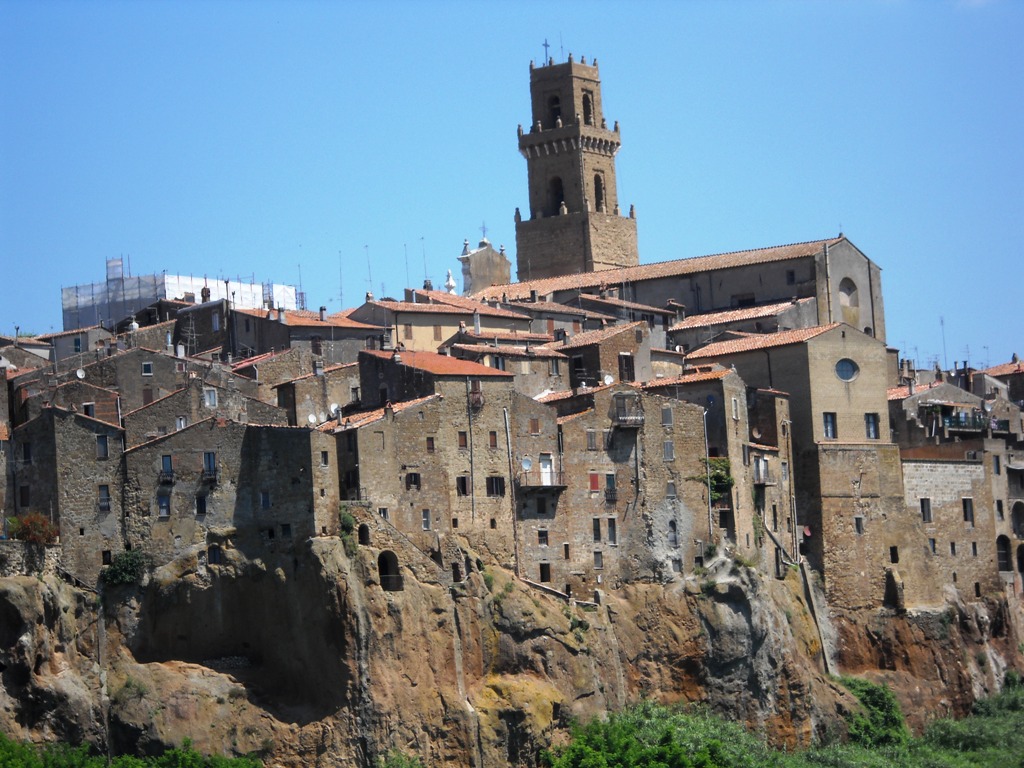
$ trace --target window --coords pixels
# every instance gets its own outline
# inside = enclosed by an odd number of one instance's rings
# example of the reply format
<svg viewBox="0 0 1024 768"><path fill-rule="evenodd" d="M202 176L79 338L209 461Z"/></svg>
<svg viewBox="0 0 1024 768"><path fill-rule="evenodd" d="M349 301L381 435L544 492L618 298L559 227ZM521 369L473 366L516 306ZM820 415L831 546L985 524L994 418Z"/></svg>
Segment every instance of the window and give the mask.
<svg viewBox="0 0 1024 768"><path fill-rule="evenodd" d="M973 558L978 556L978 551L977 542L972 542L971 546L972 554Z"/></svg>
<svg viewBox="0 0 1024 768"><path fill-rule="evenodd" d="M325 467L329 465L329 455L328 451L320 451L320 466Z"/></svg>
<svg viewBox="0 0 1024 768"><path fill-rule="evenodd" d="M99 511L104 512L110 511L111 505L111 500L109 486L107 485L98 485L98 505Z"/></svg>
<svg viewBox="0 0 1024 768"><path fill-rule="evenodd" d="M922 522L925 523L932 523L932 513L931 509L930 498L920 498L920 506Z"/></svg>
<svg viewBox="0 0 1024 768"><path fill-rule="evenodd" d="M738 398L733 397L735 398L731 398L731 402L732 420L739 420L739 407Z"/></svg>
<svg viewBox="0 0 1024 768"><path fill-rule="evenodd" d="M600 480L598 472L589 472L589 489L591 492L595 492L599 490L600 486Z"/></svg>
<svg viewBox="0 0 1024 768"><path fill-rule="evenodd" d="M506 371L506 359L497 355L491 355L491 367L497 370Z"/></svg>
<svg viewBox="0 0 1024 768"><path fill-rule="evenodd" d="M500 476L488 476L486 479L486 491L488 497L505 497L505 478Z"/></svg>
<svg viewBox="0 0 1024 768"><path fill-rule="evenodd" d="M789 481L789 465L787 461L781 461L781 476L783 481Z"/></svg>
<svg viewBox="0 0 1024 768"><path fill-rule="evenodd" d="M158 504L158 513L160 518L169 517L171 505L171 499L169 495L165 494L161 494L157 496Z"/></svg>
<svg viewBox="0 0 1024 768"><path fill-rule="evenodd" d="M588 429L586 432L587 440L587 451L597 451L597 442L596 431L592 429Z"/></svg>
<svg viewBox="0 0 1024 768"><path fill-rule="evenodd" d="M406 474L405 482L406 490L421 490L421 481L419 473L410 472Z"/></svg>
<svg viewBox="0 0 1024 768"><path fill-rule="evenodd" d="M607 539L609 544L613 545L617 545L617 522L614 518L607 519Z"/></svg>
<svg viewBox="0 0 1024 768"><path fill-rule="evenodd" d="M31 494L29 485L21 485L19 488L19 500L21 508L28 508L31 504Z"/></svg>
<svg viewBox="0 0 1024 768"><path fill-rule="evenodd" d="M319 356L323 355L323 338L318 335L311 336L311 353Z"/></svg>
<svg viewBox="0 0 1024 768"><path fill-rule="evenodd" d="M570 559L570 545L567 543L563 543L563 559L568 560Z"/></svg>
<svg viewBox="0 0 1024 768"><path fill-rule="evenodd" d="M173 475L173 459L172 455L161 455L161 472L167 474Z"/></svg>
<svg viewBox="0 0 1024 768"><path fill-rule="evenodd" d="M676 485L674 480L669 480L666 484L666 498L675 498L677 494L676 489Z"/></svg>
<svg viewBox="0 0 1024 768"><path fill-rule="evenodd" d="M928 541L929 545L929 549L932 554L936 554L937 551L936 540L935 538L929 538Z"/></svg>
<svg viewBox="0 0 1024 768"><path fill-rule="evenodd" d="M594 551L594 569L603 569L603 553L600 551Z"/></svg>
<svg viewBox="0 0 1024 768"><path fill-rule="evenodd" d="M423 509L421 514L422 524L422 528L425 532L431 530L432 523L431 520L431 514L429 509Z"/></svg>
<svg viewBox="0 0 1024 768"><path fill-rule="evenodd" d="M101 554L101 560L103 565L112 565L112 554L110 550L103 550Z"/></svg>
<svg viewBox="0 0 1024 768"><path fill-rule="evenodd" d="M153 364L150 360L142 363L142 376L153 376Z"/></svg>
<svg viewBox="0 0 1024 768"><path fill-rule="evenodd" d="M673 426L673 414L671 406L663 406L661 410L661 422L663 426Z"/></svg>
<svg viewBox="0 0 1024 768"><path fill-rule="evenodd" d="M956 551L956 543L954 542L950 542L950 555L952 556L956 556L957 552Z"/></svg>
<svg viewBox="0 0 1024 768"><path fill-rule="evenodd" d="M837 439L837 426L836 413L832 412L824 412L823 417L824 437L827 439Z"/></svg>
<svg viewBox="0 0 1024 768"><path fill-rule="evenodd" d="M835 372L838 378L845 382L853 381L857 376L859 372L859 366L852 360L848 358L843 358L838 361L835 366Z"/></svg>
<svg viewBox="0 0 1024 768"><path fill-rule="evenodd" d="M864 417L865 419L866 438L876 440L880 438L879 428L879 415L876 413L866 413Z"/></svg>
<svg viewBox="0 0 1024 768"><path fill-rule="evenodd" d="M413 337L413 324L403 324L403 338L410 341Z"/></svg>
<svg viewBox="0 0 1024 768"><path fill-rule="evenodd" d="M625 353L620 353L618 358L619 372L619 377L620 381L634 381L635 377L635 367L632 355Z"/></svg>
<svg viewBox="0 0 1024 768"><path fill-rule="evenodd" d="M217 407L218 400L217 397L217 390L210 388L206 388L204 391L204 401L207 407L213 408Z"/></svg>
<svg viewBox="0 0 1024 768"><path fill-rule="evenodd" d="M387 508L382 507L378 509L378 515L383 519L387 521L389 517L389 513Z"/></svg>
<svg viewBox="0 0 1024 768"><path fill-rule="evenodd" d="M536 514L539 516L543 516L547 514L547 497L541 495L536 498Z"/></svg>
<svg viewBox="0 0 1024 768"><path fill-rule="evenodd" d="M498 439L496 431L489 431L489 447L495 450L498 446Z"/></svg>
<svg viewBox="0 0 1024 768"><path fill-rule="evenodd" d="M81 353L82 349L82 342L81 337L75 337L73 340L74 353Z"/></svg>
<svg viewBox="0 0 1024 768"><path fill-rule="evenodd" d="M286 523L281 525L281 532L282 538L291 538L291 525Z"/></svg>
<svg viewBox="0 0 1024 768"><path fill-rule="evenodd" d="M540 563L539 566L539 581L542 583L546 583L551 581L550 564L548 563Z"/></svg>
<svg viewBox="0 0 1024 768"><path fill-rule="evenodd" d="M993 471L995 475L1001 474L1001 459L999 455L993 455Z"/></svg>
<svg viewBox="0 0 1024 768"><path fill-rule="evenodd" d="M458 529L459 525L459 520L457 517L453 517L452 520L452 529Z"/></svg>
<svg viewBox="0 0 1024 768"><path fill-rule="evenodd" d="M794 285L796 282L796 276L794 270L786 270L786 285Z"/></svg>
<svg viewBox="0 0 1024 768"><path fill-rule="evenodd" d="M442 325L433 325L433 339L436 341L442 341Z"/></svg>
<svg viewBox="0 0 1024 768"><path fill-rule="evenodd" d="M457 496L463 497L469 495L469 478L465 475L456 476L456 486Z"/></svg>
<svg viewBox="0 0 1024 768"><path fill-rule="evenodd" d="M675 520L669 521L668 540L668 545L674 548L679 547L678 526Z"/></svg>
<svg viewBox="0 0 1024 768"><path fill-rule="evenodd" d="M83 414L88 417L95 418L95 403L83 403Z"/></svg>
<svg viewBox="0 0 1024 768"><path fill-rule="evenodd" d="M997 520L1001 521L1005 520L1005 516L1003 504L1003 500L996 500L996 508Z"/></svg>
<svg viewBox="0 0 1024 768"><path fill-rule="evenodd" d="M96 458L102 460L108 459L109 457L108 435L96 435Z"/></svg>
<svg viewBox="0 0 1024 768"><path fill-rule="evenodd" d="M612 491L616 491L616 475L610 472L605 474L605 486L606 490Z"/></svg>
<svg viewBox="0 0 1024 768"><path fill-rule="evenodd" d="M663 457L665 461L674 461L674 443L671 439L663 442Z"/></svg>
<svg viewBox="0 0 1024 768"><path fill-rule="evenodd" d="M457 435L458 445L459 449L468 449L468 433L465 431L458 431L458 437Z"/></svg>
<svg viewBox="0 0 1024 768"><path fill-rule="evenodd" d="M890 562L894 564L899 564L899 555L898 546L890 546L889 550Z"/></svg>
<svg viewBox="0 0 1024 768"><path fill-rule="evenodd" d="M549 360L549 375L554 376L560 376L560 370L559 361L556 357Z"/></svg>
<svg viewBox="0 0 1024 768"><path fill-rule="evenodd" d="M262 510L269 510L271 507L271 495L269 490L262 490L260 494L260 502Z"/></svg>
<svg viewBox="0 0 1024 768"><path fill-rule="evenodd" d="M963 498L962 501L964 523L968 525L968 527L974 527L974 517L973 498Z"/></svg>
<svg viewBox="0 0 1024 768"><path fill-rule="evenodd" d="M593 536L593 542L601 542L602 538L601 529L601 522L599 518L593 518L592 522Z"/></svg>
<svg viewBox="0 0 1024 768"><path fill-rule="evenodd" d="M546 529L538 530L538 545L544 547L548 546L549 539L548 535L548 531Z"/></svg>
<svg viewBox="0 0 1024 768"><path fill-rule="evenodd" d="M215 333L220 330L220 318L219 314L215 313L211 316L212 325L212 329Z"/></svg>
<svg viewBox="0 0 1024 768"><path fill-rule="evenodd" d="M428 436L426 439L426 449L428 453L435 453L435 438L432 436Z"/></svg>
<svg viewBox="0 0 1024 768"><path fill-rule="evenodd" d="M200 494L195 496L195 512L196 516L202 516L207 514L207 496L204 494Z"/></svg>
<svg viewBox="0 0 1024 768"><path fill-rule="evenodd" d="M863 535L864 531L864 518L861 516L857 516L854 518L855 530L856 535Z"/></svg>
<svg viewBox="0 0 1024 768"><path fill-rule="evenodd" d="M540 433L539 418L529 418L529 433L535 435Z"/></svg>
<svg viewBox="0 0 1024 768"><path fill-rule="evenodd" d="M177 416L175 426L176 430L180 430L184 429L187 425L187 416Z"/></svg>

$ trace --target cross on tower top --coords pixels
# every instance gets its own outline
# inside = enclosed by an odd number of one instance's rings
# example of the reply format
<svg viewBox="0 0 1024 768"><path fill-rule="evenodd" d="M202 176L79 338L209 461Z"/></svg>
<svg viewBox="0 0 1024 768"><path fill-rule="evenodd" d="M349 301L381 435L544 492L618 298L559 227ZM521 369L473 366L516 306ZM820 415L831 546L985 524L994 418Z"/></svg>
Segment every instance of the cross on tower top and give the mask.
<svg viewBox="0 0 1024 768"><path fill-rule="evenodd" d="M480 226L480 230L482 233L482 239L485 240L487 239L487 227L485 222L483 222L481 228Z"/></svg>
<svg viewBox="0 0 1024 768"><path fill-rule="evenodd" d="M548 50L550 46L548 42L545 37L545 40L543 44L543 48L545 49L544 61L547 62L548 60Z"/></svg>

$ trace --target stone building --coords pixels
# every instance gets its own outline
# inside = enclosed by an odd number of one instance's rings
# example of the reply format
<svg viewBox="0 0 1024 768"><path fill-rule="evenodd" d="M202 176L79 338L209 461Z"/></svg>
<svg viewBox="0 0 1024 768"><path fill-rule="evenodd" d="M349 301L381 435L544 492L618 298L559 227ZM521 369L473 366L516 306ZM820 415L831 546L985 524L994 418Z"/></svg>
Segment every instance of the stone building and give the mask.
<svg viewBox="0 0 1024 768"><path fill-rule="evenodd" d="M103 349L115 335L107 328L97 325L88 327L72 329L56 333L43 335L36 337L40 341L50 343L53 349L53 359L60 369L76 368L92 359L91 353L97 349Z"/></svg>
<svg viewBox="0 0 1024 768"><path fill-rule="evenodd" d="M228 348L232 358L243 358L288 349L305 349L315 357L322 358L327 365L355 362L360 350L377 346L384 329L379 324L365 322L344 312L328 315L324 306L318 313L303 310L265 309L236 309L230 321Z"/></svg>
<svg viewBox="0 0 1024 768"><path fill-rule="evenodd" d="M504 344L456 344L450 346L451 354L460 359L471 360L486 366L511 373L514 377L512 385L515 390L531 397L563 389L569 379L568 360L562 352L545 346Z"/></svg>
<svg viewBox="0 0 1024 768"><path fill-rule="evenodd" d="M684 352L698 348L714 341L725 340L733 333L772 333L817 325L817 314L814 298L805 298L770 304L726 310L709 313L688 315L678 319L668 329L669 345Z"/></svg>
<svg viewBox="0 0 1024 768"><path fill-rule="evenodd" d="M186 557L204 566L226 562L235 548L248 559L258 559L265 551L287 551L315 535L337 535L339 495L333 436L305 428L241 424L212 417L125 450L124 509L126 546L146 552L159 564Z"/></svg>
<svg viewBox="0 0 1024 768"><path fill-rule="evenodd" d="M511 283L511 264L502 247L497 252L487 239L483 238L475 249L471 249L468 240L464 241L464 246L461 254L458 258L462 266L463 294L469 294L496 285Z"/></svg>
<svg viewBox="0 0 1024 768"><path fill-rule="evenodd" d="M525 218L516 210L517 279L525 281L553 276L604 270L638 264L636 218L620 216L615 170L615 157L621 145L618 122L609 130L603 111L597 64L587 65L584 59L577 63L570 57L567 63L530 66L532 120L528 131L519 128L519 150L527 162L529 197L529 218Z"/></svg>
<svg viewBox="0 0 1024 768"><path fill-rule="evenodd" d="M652 378L650 330L645 322L637 322L624 325L612 326L604 329L578 333L551 347L569 358L570 387L574 388L621 382L644 381Z"/></svg>
<svg viewBox="0 0 1024 768"><path fill-rule="evenodd" d="M322 368L316 366L315 371L274 385L277 395L278 406L284 410L290 425L317 424L338 418L341 414L358 408L360 404L360 379L358 362Z"/></svg>
<svg viewBox="0 0 1024 768"><path fill-rule="evenodd" d="M115 425L120 425L120 405L118 393L109 389L99 387L77 379L72 380L52 387L23 390L25 396L22 400L18 412L18 423L23 423L38 416L43 409L51 405L82 414Z"/></svg>
<svg viewBox="0 0 1024 768"><path fill-rule="evenodd" d="M6 512L21 516L37 512L58 526L60 539L61 567L78 581L90 586L95 586L102 565L109 564L113 553L123 550L121 519L121 458L123 447L123 433L119 426L58 407L42 408L39 415L13 430L10 450L11 454L10 501Z"/></svg>

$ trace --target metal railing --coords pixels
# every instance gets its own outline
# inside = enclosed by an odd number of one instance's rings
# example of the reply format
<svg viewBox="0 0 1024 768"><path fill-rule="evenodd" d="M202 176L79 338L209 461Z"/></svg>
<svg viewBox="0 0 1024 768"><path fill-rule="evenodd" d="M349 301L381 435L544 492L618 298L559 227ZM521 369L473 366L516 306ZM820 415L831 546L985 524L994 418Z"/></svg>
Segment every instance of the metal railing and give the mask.
<svg viewBox="0 0 1024 768"><path fill-rule="evenodd" d="M556 487L564 485L562 471L550 470L531 469L519 472L516 477L517 482L520 487Z"/></svg>
<svg viewBox="0 0 1024 768"><path fill-rule="evenodd" d="M605 501L608 503L615 503L618 497L618 493L616 488L606 488L604 493L605 497Z"/></svg>
<svg viewBox="0 0 1024 768"><path fill-rule="evenodd" d="M174 483L175 475L174 470L160 470L158 477L158 482L165 485Z"/></svg>

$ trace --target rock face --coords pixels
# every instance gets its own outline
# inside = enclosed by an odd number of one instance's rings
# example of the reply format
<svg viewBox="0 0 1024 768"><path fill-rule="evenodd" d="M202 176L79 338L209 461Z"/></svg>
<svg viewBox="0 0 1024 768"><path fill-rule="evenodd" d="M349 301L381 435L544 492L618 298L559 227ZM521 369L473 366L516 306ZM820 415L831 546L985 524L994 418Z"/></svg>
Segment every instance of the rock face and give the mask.
<svg viewBox="0 0 1024 768"><path fill-rule="evenodd" d="M392 749L422 756L428 765L535 766L540 749L565 739L571 718L587 719L645 696L668 702L697 702L765 733L776 743L797 746L836 732L853 701L827 674L829 633L815 624L797 571L778 581L724 557L715 561L701 580L626 584L593 604L568 604L497 569L474 569L453 588L405 573L402 591L384 591L377 578L376 549L362 548L350 559L337 539L316 539L294 556L205 567L186 559L158 570L140 586L112 588L101 599L52 577L0 578L0 729L18 739L86 741L114 753L155 753L188 737L204 753L257 754L276 766L340 765L369 766ZM919 725L925 712L963 712L973 698L993 689L1008 664L1016 664L1016 630L1006 604L956 603L926 614L838 616L838 659L843 669L890 681Z"/></svg>

